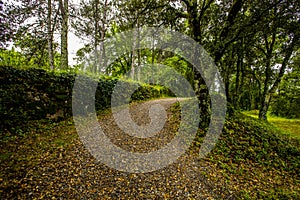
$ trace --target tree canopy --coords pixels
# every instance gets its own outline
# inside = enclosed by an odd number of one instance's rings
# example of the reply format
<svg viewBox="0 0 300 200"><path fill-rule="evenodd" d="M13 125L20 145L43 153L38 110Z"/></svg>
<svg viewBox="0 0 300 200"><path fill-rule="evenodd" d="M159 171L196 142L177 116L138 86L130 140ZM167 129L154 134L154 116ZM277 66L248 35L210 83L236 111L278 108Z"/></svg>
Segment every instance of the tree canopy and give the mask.
<svg viewBox="0 0 300 200"><path fill-rule="evenodd" d="M163 27L168 30L180 32L189 36L205 48L215 62L221 74L225 84L226 96L229 104L236 109L248 110L259 109L259 119L266 120L269 106L273 114L289 117L300 117L297 112L299 103L299 88L300 6L298 0L223 0L125 0L80 0L76 1L60 0L41 0L37 1L16 0L12 1L0 1L1 9L1 29L0 34L1 56L0 64L21 67L30 66L52 70L57 69L75 69L68 62L68 35L70 31L86 42L85 46L77 52L77 69L113 76L121 76L131 70L131 79L139 79L140 70L147 64L164 64L174 68L185 76L195 89L203 108L202 112L209 112L209 94L202 77L191 65L182 58L166 51L155 49L136 49L142 36L137 32L132 40L136 42L130 51L126 51L111 65L105 68L101 67L106 65L106 51L103 44L106 39L120 32L134 28L138 30L143 27ZM87 56L91 56L93 52L98 52L93 55L99 65L86 66L83 62ZM14 49L7 48L13 43Z"/></svg>

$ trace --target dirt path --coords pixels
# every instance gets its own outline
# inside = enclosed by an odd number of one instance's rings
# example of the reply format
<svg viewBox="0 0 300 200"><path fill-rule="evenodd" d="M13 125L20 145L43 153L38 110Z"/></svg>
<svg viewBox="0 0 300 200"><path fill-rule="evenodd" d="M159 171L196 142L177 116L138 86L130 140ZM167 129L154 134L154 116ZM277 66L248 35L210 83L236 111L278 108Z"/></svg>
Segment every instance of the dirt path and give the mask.
<svg viewBox="0 0 300 200"><path fill-rule="evenodd" d="M208 177L209 171L214 171L213 166L211 166L203 160L199 160L197 156L197 151L190 150L182 156L174 163L160 170L148 173L140 174L121 172L108 167L96 161L90 154L78 138L76 138L71 146L67 149L62 148L44 157L39 164L32 168L27 170L25 177L22 177L16 185L22 185L15 189L10 187L10 193L6 193L1 199L19 198L20 199L39 199L44 198L48 199L52 198L57 199L233 199L229 191L224 187L211 182ZM167 144L174 136L178 127L179 121L179 113L172 113L169 107L179 100L174 99L166 99L154 100L143 103L135 103L131 105L130 110L131 115L134 121L140 125L149 123L148 109L153 105L158 103L168 109L167 114L167 121L160 133L151 138L142 139L140 138L135 138L123 133L116 124L111 113L100 116L100 123L105 132L114 144L128 151L141 152L153 151Z"/></svg>

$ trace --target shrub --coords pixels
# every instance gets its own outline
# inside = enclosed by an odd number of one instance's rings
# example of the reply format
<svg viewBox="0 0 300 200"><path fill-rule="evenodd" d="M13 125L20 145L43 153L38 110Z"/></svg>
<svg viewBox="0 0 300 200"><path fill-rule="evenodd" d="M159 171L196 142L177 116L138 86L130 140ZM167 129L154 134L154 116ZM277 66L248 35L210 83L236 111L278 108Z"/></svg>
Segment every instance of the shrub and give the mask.
<svg viewBox="0 0 300 200"><path fill-rule="evenodd" d="M10 67L0 67L1 103L0 109L2 122L1 125L1 129L8 129L13 130L20 126L26 126L27 121L47 118L57 120L63 120L72 115L72 90L76 75L75 73L58 73L50 72L40 69L34 69L22 70ZM142 100L159 97L170 94L169 90L163 87L144 85L135 82L120 80L110 77L102 77L97 80L98 84L95 96L95 110L102 110L109 107L112 92L117 82L122 81L128 86L128 90L132 84L138 84L138 88L133 94L130 100ZM91 81L95 79L84 75L84 80L81 84L85 89L89 89L86 81Z"/></svg>

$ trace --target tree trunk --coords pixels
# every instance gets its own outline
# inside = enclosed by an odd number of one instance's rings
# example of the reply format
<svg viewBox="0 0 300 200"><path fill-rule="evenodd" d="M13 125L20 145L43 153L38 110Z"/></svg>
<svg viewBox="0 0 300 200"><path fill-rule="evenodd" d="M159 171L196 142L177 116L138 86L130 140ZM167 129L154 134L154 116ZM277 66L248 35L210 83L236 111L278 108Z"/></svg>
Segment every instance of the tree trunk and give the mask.
<svg viewBox="0 0 300 200"><path fill-rule="evenodd" d="M267 116L266 116L268 108L269 89L268 90L269 82L271 77L270 76L270 58L271 57L267 58L266 67L265 73L266 75L265 79L263 92L260 101L261 99L260 106L259 115L259 119L267 121Z"/></svg>
<svg viewBox="0 0 300 200"><path fill-rule="evenodd" d="M109 1L105 0L103 9L102 26L100 32L100 56L99 60L100 70L106 67L105 55L105 48L104 44L106 33L106 26L108 22L107 21L107 12L108 2ZM107 69L107 67L105 71L106 75L110 75Z"/></svg>
<svg viewBox="0 0 300 200"><path fill-rule="evenodd" d="M275 81L271 87L268 83L271 78L270 71L271 70L270 65L270 60L268 56L267 59L267 63L266 72L265 70L266 75L265 84L260 106L259 119L266 120L267 120L267 116L266 115L268 110L269 104L273 94L278 87L285 72L288 62L292 55L294 49L297 44L299 44L299 34L295 34L291 42L287 48L285 50L285 56L282 63L279 73ZM271 48L268 49L269 51L270 52L266 55L270 55L271 50L273 45L271 43ZM273 35L273 40L275 40L275 35Z"/></svg>
<svg viewBox="0 0 300 200"><path fill-rule="evenodd" d="M267 121L267 113L271 99L271 95L269 94L268 94L263 98L259 112L259 119L266 121Z"/></svg>
<svg viewBox="0 0 300 200"><path fill-rule="evenodd" d="M98 20L99 16L98 15L99 11L98 13L99 1L97 0L95 2L94 8L95 6L95 11L93 8L94 13L92 14L95 16L93 16L95 20L94 23L94 67L93 71L95 74L98 73L98 69L99 71L101 70L99 69L98 68L99 64L98 55L99 57L98 52L99 51L98 48L99 38L98 40L99 26ZM101 52L101 49L100 50Z"/></svg>
<svg viewBox="0 0 300 200"><path fill-rule="evenodd" d="M241 67L241 56L239 53L237 62L236 75L235 91L234 100L234 105L235 109L239 109L239 103L238 101L240 93L240 73L241 69L240 71Z"/></svg>
<svg viewBox="0 0 300 200"><path fill-rule="evenodd" d="M61 31L61 68L64 69L68 68L68 0L59 0L60 5L60 9L62 18Z"/></svg>
<svg viewBox="0 0 300 200"><path fill-rule="evenodd" d="M53 39L52 22L51 16L52 14L52 4L51 0L48 0L48 5L47 22L47 32L48 48L48 53L49 65L51 70L54 70L54 62L53 45Z"/></svg>
<svg viewBox="0 0 300 200"><path fill-rule="evenodd" d="M245 72L245 68L243 60L243 56L244 56L242 53L241 63L239 64L241 64L240 68L241 72L240 71L241 75L240 86L238 99L237 101L240 106L238 107L241 108L242 106L242 109L245 109L245 106L247 109L247 105L244 104L240 105L241 101L242 103L242 98L245 98L244 95L246 89L243 89L244 87Z"/></svg>
<svg viewBox="0 0 300 200"><path fill-rule="evenodd" d="M136 42L135 33L135 29L133 32L133 36L132 40L133 38L132 42L133 42L132 46L131 61L131 79L134 80L135 78L135 50Z"/></svg>
<svg viewBox="0 0 300 200"><path fill-rule="evenodd" d="M269 44L268 37L265 33L264 36L265 43L266 49L266 54L265 52L266 57L266 61L265 78L263 92L261 98L259 114L259 119L267 121L267 115L269 100L270 96L269 89L271 78L272 73L271 64L271 60L273 52L273 48L276 40L276 35L275 30L272 35L271 41Z"/></svg>
<svg viewBox="0 0 300 200"><path fill-rule="evenodd" d="M140 30L139 19L137 19L137 57L138 61L137 70L138 70L137 73L137 80L140 81L141 65L141 57L140 42Z"/></svg>
<svg viewBox="0 0 300 200"><path fill-rule="evenodd" d="M205 127L209 124L210 116L209 109L209 93L208 88L206 84L199 71L198 70L194 70L194 79L196 84L195 87L195 93L199 101L199 109L201 118L200 121L200 126ZM198 6L196 1L192 2L187 8L189 15L189 19L188 17L189 23L190 28L191 26L192 33L192 37L197 43L201 44L201 35L200 22L200 18L198 10Z"/></svg>

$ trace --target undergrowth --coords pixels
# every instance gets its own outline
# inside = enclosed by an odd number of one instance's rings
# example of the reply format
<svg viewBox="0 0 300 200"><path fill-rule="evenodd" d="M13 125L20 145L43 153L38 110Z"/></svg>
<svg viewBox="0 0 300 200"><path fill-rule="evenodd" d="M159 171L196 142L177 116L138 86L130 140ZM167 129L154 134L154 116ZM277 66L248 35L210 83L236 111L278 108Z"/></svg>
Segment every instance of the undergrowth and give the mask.
<svg viewBox="0 0 300 200"><path fill-rule="evenodd" d="M239 114L226 120L222 134L217 145L208 158L208 160L217 166L219 173L215 178L216 181L221 180L227 184L229 188L235 191L240 198L245 199L299 199L300 195L299 173L300 157L300 140L283 134L271 124L264 122L242 114Z"/></svg>

